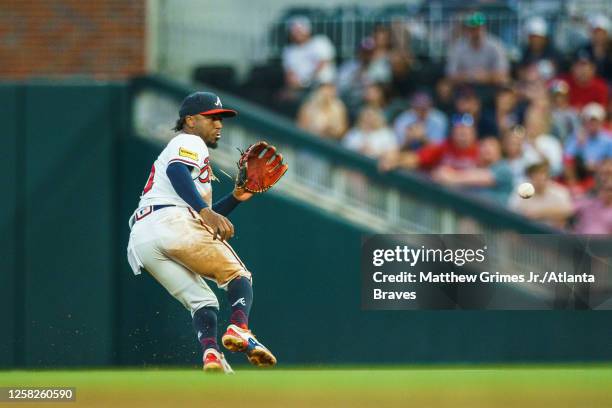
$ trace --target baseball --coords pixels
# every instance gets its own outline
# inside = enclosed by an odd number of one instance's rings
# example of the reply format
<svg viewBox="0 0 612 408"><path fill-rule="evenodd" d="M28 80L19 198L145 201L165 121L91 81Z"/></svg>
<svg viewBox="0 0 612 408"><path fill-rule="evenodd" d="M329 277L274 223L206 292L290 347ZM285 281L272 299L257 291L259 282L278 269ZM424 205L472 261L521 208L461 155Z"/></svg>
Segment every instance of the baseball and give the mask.
<svg viewBox="0 0 612 408"><path fill-rule="evenodd" d="M527 182L520 184L518 188L518 194L524 199L528 199L532 197L534 195L535 191L534 187L531 183Z"/></svg>

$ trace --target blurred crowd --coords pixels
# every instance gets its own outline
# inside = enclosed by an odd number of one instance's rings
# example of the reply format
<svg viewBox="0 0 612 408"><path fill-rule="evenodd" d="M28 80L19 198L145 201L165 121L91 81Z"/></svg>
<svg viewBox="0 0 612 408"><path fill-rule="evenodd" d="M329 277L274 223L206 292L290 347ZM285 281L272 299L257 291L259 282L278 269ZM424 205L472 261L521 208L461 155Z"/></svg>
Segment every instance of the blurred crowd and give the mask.
<svg viewBox="0 0 612 408"><path fill-rule="evenodd" d="M282 99L300 103L296 120L299 127L377 160L380 171L419 171L444 185L509 208L527 217L552 226L582 233L612 233L612 99L608 96L612 81L612 57L611 22L601 14L590 20L590 39L568 54L555 51L547 22L539 17L531 17L523 27L525 42L519 59L511 61L502 42L486 30L486 16L478 11L464 17L460 34L449 44L444 72L433 86L421 87L413 75L415 62L404 29L380 23L358 46L355 58L336 65L334 46L327 37L313 34L310 21L304 17L294 17L288 25L291 42L283 51L282 59L285 77ZM518 185L528 180L535 186L535 195L529 200L520 199L515 192Z"/></svg>

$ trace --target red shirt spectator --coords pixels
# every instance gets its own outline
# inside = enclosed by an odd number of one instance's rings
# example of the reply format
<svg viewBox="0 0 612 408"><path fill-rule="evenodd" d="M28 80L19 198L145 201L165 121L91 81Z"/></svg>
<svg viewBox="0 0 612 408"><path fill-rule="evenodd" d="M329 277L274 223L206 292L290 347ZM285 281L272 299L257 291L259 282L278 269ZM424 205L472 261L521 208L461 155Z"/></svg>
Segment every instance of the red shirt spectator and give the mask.
<svg viewBox="0 0 612 408"><path fill-rule="evenodd" d="M562 79L566 81L569 86L569 102L572 107L579 109L591 102L597 102L603 106L607 106L608 98L608 89L605 81L601 78L596 76L596 68L591 56L587 53L580 51L577 55L570 74L563 76Z"/></svg>
<svg viewBox="0 0 612 408"><path fill-rule="evenodd" d="M438 144L430 145L426 145L416 152L410 151L395 151L382 157L378 164L381 171L388 171L396 168L413 169L419 168L426 170L430 170L442 165L455 169L462 169L473 168L478 165L479 153L479 148L473 115L467 114L455 114L452 119L452 133L445 141Z"/></svg>
<svg viewBox="0 0 612 408"><path fill-rule="evenodd" d="M447 140L439 144L426 146L418 151L419 163L421 168L430 169L442 165L449 166L456 169L463 169L475 167L478 161L479 149L477 142L465 147L460 147L451 141Z"/></svg>
<svg viewBox="0 0 612 408"><path fill-rule="evenodd" d="M462 114L453 118L453 127L451 136L445 141L441 143L433 145L427 145L417 152L419 167L428 170L441 165L448 166L455 169L464 169L478 166L479 150L473 117L467 114Z"/></svg>

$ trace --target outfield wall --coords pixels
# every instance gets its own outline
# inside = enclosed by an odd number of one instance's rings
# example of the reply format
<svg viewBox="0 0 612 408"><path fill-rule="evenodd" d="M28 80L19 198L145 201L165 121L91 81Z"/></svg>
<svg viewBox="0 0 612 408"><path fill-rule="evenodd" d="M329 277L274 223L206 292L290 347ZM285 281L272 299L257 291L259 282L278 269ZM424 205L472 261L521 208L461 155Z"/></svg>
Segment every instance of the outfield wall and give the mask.
<svg viewBox="0 0 612 408"><path fill-rule="evenodd" d="M129 94L127 85L106 83L54 84L37 83L0 85L0 116L5 140L0 170L0 186L4 194L0 207L1 245L0 304L3 328L0 332L0 367L31 367L196 364L200 356L188 313L148 275L132 276L124 256L128 233L127 218L135 206L151 165L161 147L131 136L127 106ZM612 311L583 312L480 312L476 311L378 312L360 310L359 244L362 231L357 227L337 220L307 205L268 193L238 208L231 217L237 232L232 244L254 274L255 298L251 323L260 339L272 348L282 364L411 363L549 361L612 361ZM217 198L232 187L228 181L214 186ZM221 324L227 323L227 306L222 302ZM245 362L242 358L230 355L231 362Z"/></svg>
<svg viewBox="0 0 612 408"><path fill-rule="evenodd" d="M118 178L115 173L115 150L120 135L128 129L121 125L121 112L125 110L126 86L106 83L53 84L38 82L27 84L3 85L0 89L0 122L4 131L3 158L0 171L3 196L1 210L2 244L1 304L3 323L0 338L0 362L3 366L100 365L112 363L112 335L114 331L113 282L116 278L112 262L116 249L115 230L115 190Z"/></svg>

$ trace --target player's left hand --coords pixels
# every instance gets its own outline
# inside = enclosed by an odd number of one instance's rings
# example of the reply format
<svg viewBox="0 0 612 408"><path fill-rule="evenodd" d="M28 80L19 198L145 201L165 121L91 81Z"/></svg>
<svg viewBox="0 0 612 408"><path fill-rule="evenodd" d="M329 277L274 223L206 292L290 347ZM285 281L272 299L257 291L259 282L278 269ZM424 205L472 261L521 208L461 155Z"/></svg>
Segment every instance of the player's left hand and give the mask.
<svg viewBox="0 0 612 408"><path fill-rule="evenodd" d="M269 189L284 175L289 166L283 162L282 154L278 153L275 147L270 145L264 141L260 141L250 146L241 156L238 162L238 173L235 184L234 195L237 199L249 199L253 194L262 193ZM248 197L245 193L251 194Z"/></svg>

